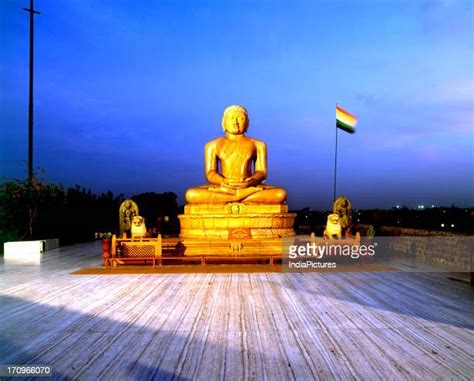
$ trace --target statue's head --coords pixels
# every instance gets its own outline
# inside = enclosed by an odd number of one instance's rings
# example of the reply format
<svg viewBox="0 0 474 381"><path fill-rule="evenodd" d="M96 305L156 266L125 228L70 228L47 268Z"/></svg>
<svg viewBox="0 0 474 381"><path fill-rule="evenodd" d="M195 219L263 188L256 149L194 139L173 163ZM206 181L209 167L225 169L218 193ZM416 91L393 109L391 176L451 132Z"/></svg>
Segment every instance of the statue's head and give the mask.
<svg viewBox="0 0 474 381"><path fill-rule="evenodd" d="M339 222L339 215L337 214L329 214L327 220L327 224L330 225L337 225Z"/></svg>
<svg viewBox="0 0 474 381"><path fill-rule="evenodd" d="M247 130L249 125L249 120L248 116L247 111L243 106L237 105L233 105L226 108L223 115L222 122L222 127L224 131L230 134L235 135L240 135L244 134Z"/></svg>
<svg viewBox="0 0 474 381"><path fill-rule="evenodd" d="M132 218L132 223L133 225L138 227L143 225L144 223L145 222L143 217L137 215Z"/></svg>

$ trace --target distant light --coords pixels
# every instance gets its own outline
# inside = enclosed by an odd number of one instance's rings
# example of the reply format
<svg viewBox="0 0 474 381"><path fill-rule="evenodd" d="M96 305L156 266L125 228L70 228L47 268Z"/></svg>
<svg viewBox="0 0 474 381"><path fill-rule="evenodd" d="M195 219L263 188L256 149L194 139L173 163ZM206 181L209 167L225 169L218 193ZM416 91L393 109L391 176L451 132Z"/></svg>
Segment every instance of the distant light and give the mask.
<svg viewBox="0 0 474 381"><path fill-rule="evenodd" d="M357 222L360 222L359 218L358 220L357 218Z"/></svg>
<svg viewBox="0 0 474 381"><path fill-rule="evenodd" d="M441 227L444 228L445 226L444 222L443 224L442 222Z"/></svg>
<svg viewBox="0 0 474 381"><path fill-rule="evenodd" d="M400 221L397 221L397 224L400 224Z"/></svg>
<svg viewBox="0 0 474 381"><path fill-rule="evenodd" d="M436 207L434 206L436 205L431 205L432 208Z"/></svg>
<svg viewBox="0 0 474 381"><path fill-rule="evenodd" d="M400 207L400 205L396 205L396 208L399 209Z"/></svg>
<svg viewBox="0 0 474 381"><path fill-rule="evenodd" d="M451 224L451 226L453 229L455 225L453 224Z"/></svg>

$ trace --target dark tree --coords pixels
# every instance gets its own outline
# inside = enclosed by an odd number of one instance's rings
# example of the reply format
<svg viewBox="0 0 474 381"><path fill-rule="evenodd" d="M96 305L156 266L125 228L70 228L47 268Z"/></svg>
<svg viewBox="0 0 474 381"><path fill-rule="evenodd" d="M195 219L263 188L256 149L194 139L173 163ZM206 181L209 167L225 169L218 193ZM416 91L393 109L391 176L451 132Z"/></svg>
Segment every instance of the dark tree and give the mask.
<svg viewBox="0 0 474 381"><path fill-rule="evenodd" d="M131 197L138 205L140 215L145 218L146 225L148 229L156 229L161 233L166 235L179 233L179 225L177 215L178 215L177 194L170 192L161 193L147 192Z"/></svg>

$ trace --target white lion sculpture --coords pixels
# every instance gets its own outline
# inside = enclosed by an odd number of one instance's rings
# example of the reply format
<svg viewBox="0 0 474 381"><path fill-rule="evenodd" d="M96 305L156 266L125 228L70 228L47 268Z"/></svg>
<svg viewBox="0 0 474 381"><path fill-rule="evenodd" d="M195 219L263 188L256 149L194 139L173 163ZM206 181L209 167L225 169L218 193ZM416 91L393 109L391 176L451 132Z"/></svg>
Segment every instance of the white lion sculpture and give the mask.
<svg viewBox="0 0 474 381"><path fill-rule="evenodd" d="M337 239L341 239L342 235L341 231L342 231L340 222L339 221L339 215L337 214L329 214L327 220L327 224L323 236L332 239L333 239L336 235Z"/></svg>
<svg viewBox="0 0 474 381"><path fill-rule="evenodd" d="M147 232L146 227L145 220L143 217L139 216L135 216L132 218L131 229L131 233L132 239L139 238L146 238L147 236Z"/></svg>

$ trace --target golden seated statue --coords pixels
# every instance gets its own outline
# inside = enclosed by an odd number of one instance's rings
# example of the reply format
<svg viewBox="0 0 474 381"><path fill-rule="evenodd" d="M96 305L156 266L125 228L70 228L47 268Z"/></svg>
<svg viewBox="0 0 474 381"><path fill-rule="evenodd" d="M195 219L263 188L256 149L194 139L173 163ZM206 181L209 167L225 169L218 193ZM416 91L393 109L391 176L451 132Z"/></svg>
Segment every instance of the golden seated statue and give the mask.
<svg viewBox="0 0 474 381"><path fill-rule="evenodd" d="M244 135L249 125L249 120L246 109L241 106L230 106L225 111L222 121L222 125L225 135L208 143L205 148L205 174L209 184L188 189L186 193L186 200L188 204L207 203L221 203L236 202L266 204L282 204L286 199L286 193L284 189L262 184L267 176L267 155L265 143Z"/></svg>
<svg viewBox="0 0 474 381"><path fill-rule="evenodd" d="M208 184L188 189L185 196L187 202L184 215L179 216L181 224L180 237L198 239L229 239L233 237L248 238L280 238L294 235L293 226L295 215L288 212L288 208L285 202L287 195L284 189L264 184L267 174L267 155L265 143L245 135L249 125L247 110L241 106L230 106L223 112L222 125L225 135L206 144L205 151L205 174ZM197 243L197 250L191 254L207 253L210 247Z"/></svg>

